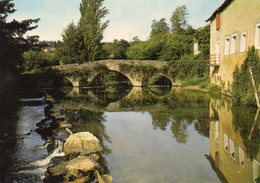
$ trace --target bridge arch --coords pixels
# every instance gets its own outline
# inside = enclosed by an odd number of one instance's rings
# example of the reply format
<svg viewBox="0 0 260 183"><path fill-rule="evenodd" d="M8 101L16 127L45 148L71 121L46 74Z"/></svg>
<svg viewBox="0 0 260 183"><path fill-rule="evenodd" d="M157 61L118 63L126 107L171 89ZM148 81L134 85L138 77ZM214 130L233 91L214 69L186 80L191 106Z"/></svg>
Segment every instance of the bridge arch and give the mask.
<svg viewBox="0 0 260 183"><path fill-rule="evenodd" d="M149 84L161 86L165 86L172 87L174 82L170 77L164 74L158 73L160 74L157 74L154 76L150 78L149 83Z"/></svg>
<svg viewBox="0 0 260 183"><path fill-rule="evenodd" d="M108 72L114 72L123 76L129 80L131 82L132 86L136 86L138 87L143 86L142 79L140 78L135 78L131 77L131 75L127 73L122 72L118 69L108 69ZM87 80L89 86L90 86L94 83L92 82L101 74L105 72L100 72L98 73L97 73L88 78L88 82Z"/></svg>
<svg viewBox="0 0 260 183"><path fill-rule="evenodd" d="M132 86L133 84L132 78L128 76L128 75L118 71L114 70L109 70L105 72L100 72L96 74L89 78L88 79L88 86L93 86L93 85L97 86L98 84L98 79L105 79L101 77L108 75L107 76L113 77L111 81L115 80L114 79L119 81L123 84L127 85L127 84L131 83Z"/></svg>

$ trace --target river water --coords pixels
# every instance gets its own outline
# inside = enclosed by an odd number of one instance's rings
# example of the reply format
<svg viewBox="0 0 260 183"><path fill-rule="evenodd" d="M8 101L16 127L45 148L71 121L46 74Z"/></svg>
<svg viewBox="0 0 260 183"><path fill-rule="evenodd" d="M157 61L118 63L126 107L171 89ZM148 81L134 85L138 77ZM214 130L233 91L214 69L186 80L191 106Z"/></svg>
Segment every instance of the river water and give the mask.
<svg viewBox="0 0 260 183"><path fill-rule="evenodd" d="M92 89L76 88L64 90L46 90L47 96L53 98L52 103L66 122L72 124L72 133L88 131L94 134L101 142L105 149L103 156L106 165L115 183L194 183L239 182L243 183L252 182L260 183L260 138L259 111L245 107L233 107L230 99L212 95L199 91L184 90L179 88L157 88L136 88L117 91L104 91L100 89ZM0 105L0 182L15 182L19 183L34 182L43 182L44 173L49 165L51 157L62 156L62 143L56 141L50 145L47 144L55 134L44 135L37 131L37 123L46 118L44 110L46 106L46 102L18 102L21 97L9 96L3 96ZM27 97L34 98L42 96L29 93Z"/></svg>

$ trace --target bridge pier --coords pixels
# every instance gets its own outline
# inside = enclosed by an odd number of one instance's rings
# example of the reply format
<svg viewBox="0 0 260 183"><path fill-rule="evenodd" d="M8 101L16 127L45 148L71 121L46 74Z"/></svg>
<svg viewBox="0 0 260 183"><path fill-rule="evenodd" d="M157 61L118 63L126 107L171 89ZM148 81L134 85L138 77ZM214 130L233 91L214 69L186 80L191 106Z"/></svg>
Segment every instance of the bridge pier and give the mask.
<svg viewBox="0 0 260 183"><path fill-rule="evenodd" d="M80 80L77 78L70 78L66 77L67 80L71 82L69 83L71 83L73 87L80 87Z"/></svg>

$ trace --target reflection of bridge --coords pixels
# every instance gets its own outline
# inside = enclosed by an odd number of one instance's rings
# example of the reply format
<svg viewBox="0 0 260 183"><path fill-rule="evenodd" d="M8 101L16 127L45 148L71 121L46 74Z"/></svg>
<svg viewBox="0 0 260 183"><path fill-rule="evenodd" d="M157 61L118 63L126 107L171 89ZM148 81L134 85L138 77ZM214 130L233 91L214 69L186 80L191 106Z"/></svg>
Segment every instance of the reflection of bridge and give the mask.
<svg viewBox="0 0 260 183"><path fill-rule="evenodd" d="M73 99L69 101L65 99L65 101L61 103L65 109L69 109L76 110L81 109L93 111L105 111L109 112L126 111L142 111L145 105L146 111L148 106L151 111L168 110L168 105L160 101L163 99L173 95L176 93L176 89L168 88L169 90L163 94L158 95L158 92L155 92L155 89L144 88L140 87L133 87L131 91L125 95L121 95L123 96L114 100L108 101L104 103L103 99L101 99L92 92L90 90L87 94L75 93L69 93L68 98ZM89 97L93 101L84 102L84 97ZM148 99L147 101L144 99ZM81 102L74 102L79 101ZM147 104L144 103L147 102Z"/></svg>
<svg viewBox="0 0 260 183"><path fill-rule="evenodd" d="M146 86L148 83L148 79L156 76L156 77L160 78L167 79L170 85L174 84L174 79L169 76L162 71L165 66L167 66L167 62L159 61L148 61L126 60L102 60L104 61L99 61L86 63L82 64L74 64L55 66L51 68L62 73L70 72L65 78L71 82L73 86L77 87L82 86L88 86L92 82L95 77L104 71L104 69L120 73L127 77L131 82L133 86ZM79 73L83 73L81 77Z"/></svg>

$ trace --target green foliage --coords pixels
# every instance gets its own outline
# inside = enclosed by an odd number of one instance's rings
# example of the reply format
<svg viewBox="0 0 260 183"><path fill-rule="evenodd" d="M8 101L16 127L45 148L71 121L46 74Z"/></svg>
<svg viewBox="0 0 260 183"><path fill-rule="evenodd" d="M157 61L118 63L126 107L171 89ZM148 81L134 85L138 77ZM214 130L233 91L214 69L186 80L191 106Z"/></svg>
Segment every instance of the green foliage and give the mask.
<svg viewBox="0 0 260 183"><path fill-rule="evenodd" d="M104 52L101 48L101 42L103 38L103 34L108 25L108 21L102 22L103 18L108 14L108 11L103 5L104 0L82 0L80 6L80 11L81 17L77 26L72 21L65 30L62 36L63 38L63 42L59 44L61 45L58 51L58 55L60 58L60 62L63 64L78 63L82 63L86 61L93 61L102 58L106 58L106 54Z"/></svg>
<svg viewBox="0 0 260 183"><path fill-rule="evenodd" d="M63 37L63 41L57 51L60 58L60 62L63 64L78 63L83 63L84 59L83 54L84 46L83 37L81 34L78 26L74 25L73 21L72 23L69 24L65 30L62 36Z"/></svg>
<svg viewBox="0 0 260 183"><path fill-rule="evenodd" d="M108 59L106 58L113 59L125 59L127 58L126 53L127 49L131 46L130 45L127 40L122 39L119 41L115 39L113 42L114 43L104 43L103 47L101 48L104 50L105 54L104 59Z"/></svg>
<svg viewBox="0 0 260 183"><path fill-rule="evenodd" d="M38 88L55 88L60 86L64 86L62 82L63 80L63 76L54 71L49 69L42 69L44 70L40 70L33 72L28 73L23 73L21 77L20 87L24 89L31 89L33 86L33 89Z"/></svg>
<svg viewBox="0 0 260 183"><path fill-rule="evenodd" d="M169 71L173 78L183 79L192 78L200 78L207 77L208 75L209 70L209 66L206 60L200 57L188 56L184 56L182 59L175 61L170 62L170 71Z"/></svg>
<svg viewBox="0 0 260 183"><path fill-rule="evenodd" d="M249 49L245 62L242 64L241 69L236 68L236 69L233 75L234 79L232 90L232 94L235 98L235 102L240 103L242 103L250 105L256 105L256 103L254 93L254 89L252 84L250 75L249 70L251 67L253 74L257 87L260 83L260 61L259 56L257 50L253 47Z"/></svg>
<svg viewBox="0 0 260 183"><path fill-rule="evenodd" d="M201 54L205 56L205 58L209 58L210 48L210 25L207 25L207 26L199 28L195 31L194 36L195 41L199 43L199 50Z"/></svg>
<svg viewBox="0 0 260 183"><path fill-rule="evenodd" d="M87 78L90 74L91 71L85 69L83 70L76 70L78 71L72 70L67 70L62 72L62 75L65 76L75 78Z"/></svg>
<svg viewBox="0 0 260 183"><path fill-rule="evenodd" d="M128 59L143 60L158 60L169 61L181 59L182 55L188 55L193 53L193 43L194 35L195 31L190 27L189 28L185 30L181 33L161 34L153 36L152 38L147 41L139 42L132 43L131 47L128 49L127 54Z"/></svg>
<svg viewBox="0 0 260 183"><path fill-rule="evenodd" d="M109 70L105 65L101 64L95 64L93 68L94 71L99 72L105 72Z"/></svg>
<svg viewBox="0 0 260 183"><path fill-rule="evenodd" d="M257 123L255 123L256 110L255 107L249 107L245 105L241 105L237 106L233 106L232 108L233 118L233 123L236 131L238 131L241 136L246 149L245 149L250 158L255 158L259 152L260 146L259 147L260 137L259 128L257 128ZM251 139L248 138L251 136ZM258 123L259 125L259 120Z"/></svg>
<svg viewBox="0 0 260 183"><path fill-rule="evenodd" d="M221 92L221 87L217 85L210 83L204 88L206 89L213 93L217 93L220 94Z"/></svg>
<svg viewBox="0 0 260 183"><path fill-rule="evenodd" d="M24 71L30 71L34 70L41 69L44 67L49 66L59 65L59 60L55 54L56 53L45 53L42 51L33 51L31 50L23 53L23 58L24 62L23 63L23 67Z"/></svg>
<svg viewBox="0 0 260 183"><path fill-rule="evenodd" d="M153 20L153 24L152 22L150 37L152 38L152 37L160 35L169 33L170 31L170 29L167 23L166 24L166 20L165 18L161 18L159 21L155 20Z"/></svg>
<svg viewBox="0 0 260 183"><path fill-rule="evenodd" d="M165 38L168 35L165 35L161 36L156 36L151 39L147 41L141 42L137 42L131 45L127 52L127 57L128 59L139 60L159 60L160 53L163 47Z"/></svg>
<svg viewBox="0 0 260 183"><path fill-rule="evenodd" d="M80 5L80 9L81 17L79 23L79 25L80 31L83 37L85 49L83 51L84 59L88 61L93 61L95 60L97 55L100 50L101 42L103 38L103 33L106 28L107 28L109 21L102 22L102 20L108 13L108 11L103 5L104 0L82 0Z"/></svg>
<svg viewBox="0 0 260 183"><path fill-rule="evenodd" d="M164 45L160 53L160 55L159 59L162 60L167 61L178 60L182 58L182 56L192 54L193 37L194 31L192 28L190 28L181 33L174 33L167 35Z"/></svg>
<svg viewBox="0 0 260 183"><path fill-rule="evenodd" d="M38 25L32 25L37 23L40 19L29 19L20 21L14 20L7 22L8 16L16 11L14 8L14 3L12 3L12 0L1 0L0 3L0 61L1 59L0 66L0 72L8 70L17 71L17 68L20 68L22 64L22 53L27 50L37 42L39 36L28 36L26 39L24 35L29 31L35 29Z"/></svg>
<svg viewBox="0 0 260 183"><path fill-rule="evenodd" d="M189 13L187 7L184 5L180 6L178 6L174 11L172 14L171 18L172 30L175 33L179 33L186 29L188 27L187 20Z"/></svg>
<svg viewBox="0 0 260 183"><path fill-rule="evenodd" d="M207 88L205 87L209 84L210 80L208 77L197 77L193 78L187 78L183 80L182 86L193 86L198 85L202 88Z"/></svg>
<svg viewBox="0 0 260 183"><path fill-rule="evenodd" d="M119 66L121 71L123 72L135 74L140 74L145 75L145 74L149 75L158 73L160 71L157 68L151 65L136 65L124 64L120 64Z"/></svg>

